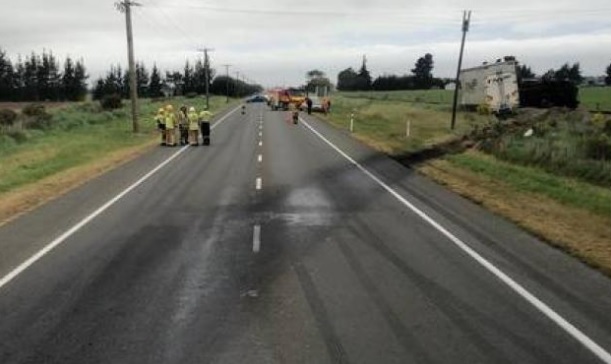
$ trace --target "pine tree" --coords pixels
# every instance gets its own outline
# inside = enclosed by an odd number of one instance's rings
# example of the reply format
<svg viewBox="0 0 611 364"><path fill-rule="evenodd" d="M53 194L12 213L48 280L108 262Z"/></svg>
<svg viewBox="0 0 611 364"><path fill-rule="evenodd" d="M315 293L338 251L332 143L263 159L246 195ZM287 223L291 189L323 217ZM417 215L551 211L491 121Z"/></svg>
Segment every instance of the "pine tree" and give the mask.
<svg viewBox="0 0 611 364"><path fill-rule="evenodd" d="M356 89L359 90L370 90L372 82L372 79L370 74L368 70L367 69L366 64L367 60L365 55L363 58L361 69L359 71L358 75L358 79Z"/></svg>
<svg viewBox="0 0 611 364"><path fill-rule="evenodd" d="M4 50L0 49L0 101L14 101L15 94L14 73L13 67L11 61L6 54Z"/></svg>
<svg viewBox="0 0 611 364"><path fill-rule="evenodd" d="M184 76L183 83L184 81L183 89L185 94L196 92L197 87L196 86L196 81L193 66L192 68L187 60L184 69Z"/></svg>
<svg viewBox="0 0 611 364"><path fill-rule="evenodd" d="M422 57L418 59L415 65L415 68L410 71L414 74L416 88L421 89L430 89L432 86L433 77L432 72L433 68L433 57L429 52Z"/></svg>
<svg viewBox="0 0 611 364"><path fill-rule="evenodd" d="M83 59L77 61L75 68L75 72L74 81L72 85L71 90L72 101L80 101L84 100L86 96L88 91L87 86L87 80L89 77L87 74Z"/></svg>
<svg viewBox="0 0 611 364"><path fill-rule="evenodd" d="M605 81L606 85L611 85L611 63L606 69L606 74Z"/></svg>
<svg viewBox="0 0 611 364"><path fill-rule="evenodd" d="M143 62L136 65L136 72L137 88L139 97L148 97L148 93L149 75Z"/></svg>
<svg viewBox="0 0 611 364"><path fill-rule="evenodd" d="M33 52L29 58L25 60L24 71L23 77L24 87L23 101L39 101L40 99L38 79L38 70L40 66L40 62L38 57Z"/></svg>
<svg viewBox="0 0 611 364"><path fill-rule="evenodd" d="M155 98L163 96L162 89L162 85L160 73L155 63L154 65L151 73L150 82L148 87L149 95L150 97Z"/></svg>
<svg viewBox="0 0 611 364"><path fill-rule="evenodd" d="M75 70L74 63L70 57L68 57L64 63L64 69L62 77L62 100L74 100L75 97L73 87L75 79Z"/></svg>

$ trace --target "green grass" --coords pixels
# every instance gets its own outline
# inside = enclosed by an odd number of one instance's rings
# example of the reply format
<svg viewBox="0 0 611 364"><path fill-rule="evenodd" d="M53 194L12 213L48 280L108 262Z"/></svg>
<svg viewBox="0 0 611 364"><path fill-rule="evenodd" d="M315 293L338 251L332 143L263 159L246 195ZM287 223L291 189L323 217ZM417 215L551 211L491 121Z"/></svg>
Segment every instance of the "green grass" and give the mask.
<svg viewBox="0 0 611 364"><path fill-rule="evenodd" d="M445 105L443 106L452 106L454 91L448 90L409 90L407 91L383 91L361 92L340 92L338 95L345 98L364 99L380 101L400 101L412 103ZM579 90L579 98L581 106L591 111L607 111L611 112L611 87L581 87Z"/></svg>
<svg viewBox="0 0 611 364"><path fill-rule="evenodd" d="M147 145L159 137L153 117L158 108L162 107L166 103L154 103L149 100L142 100L140 106L140 134L133 134L128 101L122 109L109 112L99 112L95 103L83 103L56 110L50 111L53 116L51 129L45 130L27 130L20 133L24 139L20 143L5 135L0 135L0 193L4 193L60 172L98 160L113 152L128 148ZM194 99L175 98L170 102L176 107L186 104L201 109L205 102L201 97ZM211 111L219 110L226 106L224 97L212 97L211 102Z"/></svg>
<svg viewBox="0 0 611 364"><path fill-rule="evenodd" d="M604 111L611 112L611 87L582 87L579 91L579 97L581 105L588 110L593 111Z"/></svg>
<svg viewBox="0 0 611 364"><path fill-rule="evenodd" d="M387 98L360 98L355 94L339 93L332 98L332 112L324 118L333 125L341 129L349 130L351 116L354 112L354 133L356 137L391 155L403 155L413 153L435 144L441 143L460 136L471 130L474 125L480 125L488 122L489 118L478 114L459 112L455 131L450 130L451 113L449 108L442 105L422 104ZM407 121L411 124L410 137L406 137ZM405 92L393 93L397 97L401 97ZM376 95L383 96L384 92Z"/></svg>
<svg viewBox="0 0 611 364"><path fill-rule="evenodd" d="M591 212L611 217L611 190L594 186L588 183L554 175L532 167L519 166L490 157L483 157L476 154L467 153L444 157L453 164L466 169L504 182L520 191L529 192L546 196L567 205L585 209Z"/></svg>
<svg viewBox="0 0 611 364"><path fill-rule="evenodd" d="M441 104L442 105L451 105L453 100L454 91L448 90L409 90L407 91L388 91L356 92L341 92L339 95L346 98L351 98L375 100L390 101L400 101L414 103Z"/></svg>

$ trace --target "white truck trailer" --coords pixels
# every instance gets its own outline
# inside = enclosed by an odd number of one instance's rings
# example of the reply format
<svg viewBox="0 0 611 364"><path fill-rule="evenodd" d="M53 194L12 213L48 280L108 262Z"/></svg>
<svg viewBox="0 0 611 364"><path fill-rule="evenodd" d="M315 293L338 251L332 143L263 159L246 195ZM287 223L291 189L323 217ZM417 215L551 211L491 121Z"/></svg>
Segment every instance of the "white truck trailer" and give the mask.
<svg viewBox="0 0 611 364"><path fill-rule="evenodd" d="M513 60L507 61L499 61L477 67L461 70L460 75L461 95L461 105L468 108L472 108L482 105L487 105L493 113L501 113L513 110L519 106L520 102L517 77L517 62Z"/></svg>

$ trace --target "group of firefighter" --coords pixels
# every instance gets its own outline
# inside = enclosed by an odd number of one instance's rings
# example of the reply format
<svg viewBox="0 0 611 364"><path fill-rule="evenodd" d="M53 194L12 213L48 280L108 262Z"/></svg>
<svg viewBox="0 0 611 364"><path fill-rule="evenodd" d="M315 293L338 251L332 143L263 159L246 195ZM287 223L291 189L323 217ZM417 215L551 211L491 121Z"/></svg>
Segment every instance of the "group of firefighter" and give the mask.
<svg viewBox="0 0 611 364"><path fill-rule="evenodd" d="M208 145L210 141L210 121L213 115L205 106L202 111L198 113L194 107L188 107L183 105L178 111L175 111L173 105L168 105L158 110L155 120L161 133L161 145L173 147L179 144L182 146L186 145L199 146L199 138L200 132L202 137L202 144ZM176 135L178 131L179 143L176 143Z"/></svg>

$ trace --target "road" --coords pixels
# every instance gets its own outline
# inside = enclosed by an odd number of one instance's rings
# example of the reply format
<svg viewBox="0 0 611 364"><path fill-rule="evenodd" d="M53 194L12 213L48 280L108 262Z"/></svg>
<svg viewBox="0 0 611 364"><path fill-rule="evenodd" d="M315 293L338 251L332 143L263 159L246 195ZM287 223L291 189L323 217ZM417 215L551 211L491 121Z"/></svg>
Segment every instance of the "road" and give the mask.
<svg viewBox="0 0 611 364"><path fill-rule="evenodd" d="M287 122L285 112L273 112L259 104L249 105L244 116L236 108L216 118L211 147L185 148L159 148L0 228L0 363L537 363L611 363L611 280L512 225L353 140L348 135L304 114L298 126Z"/></svg>

